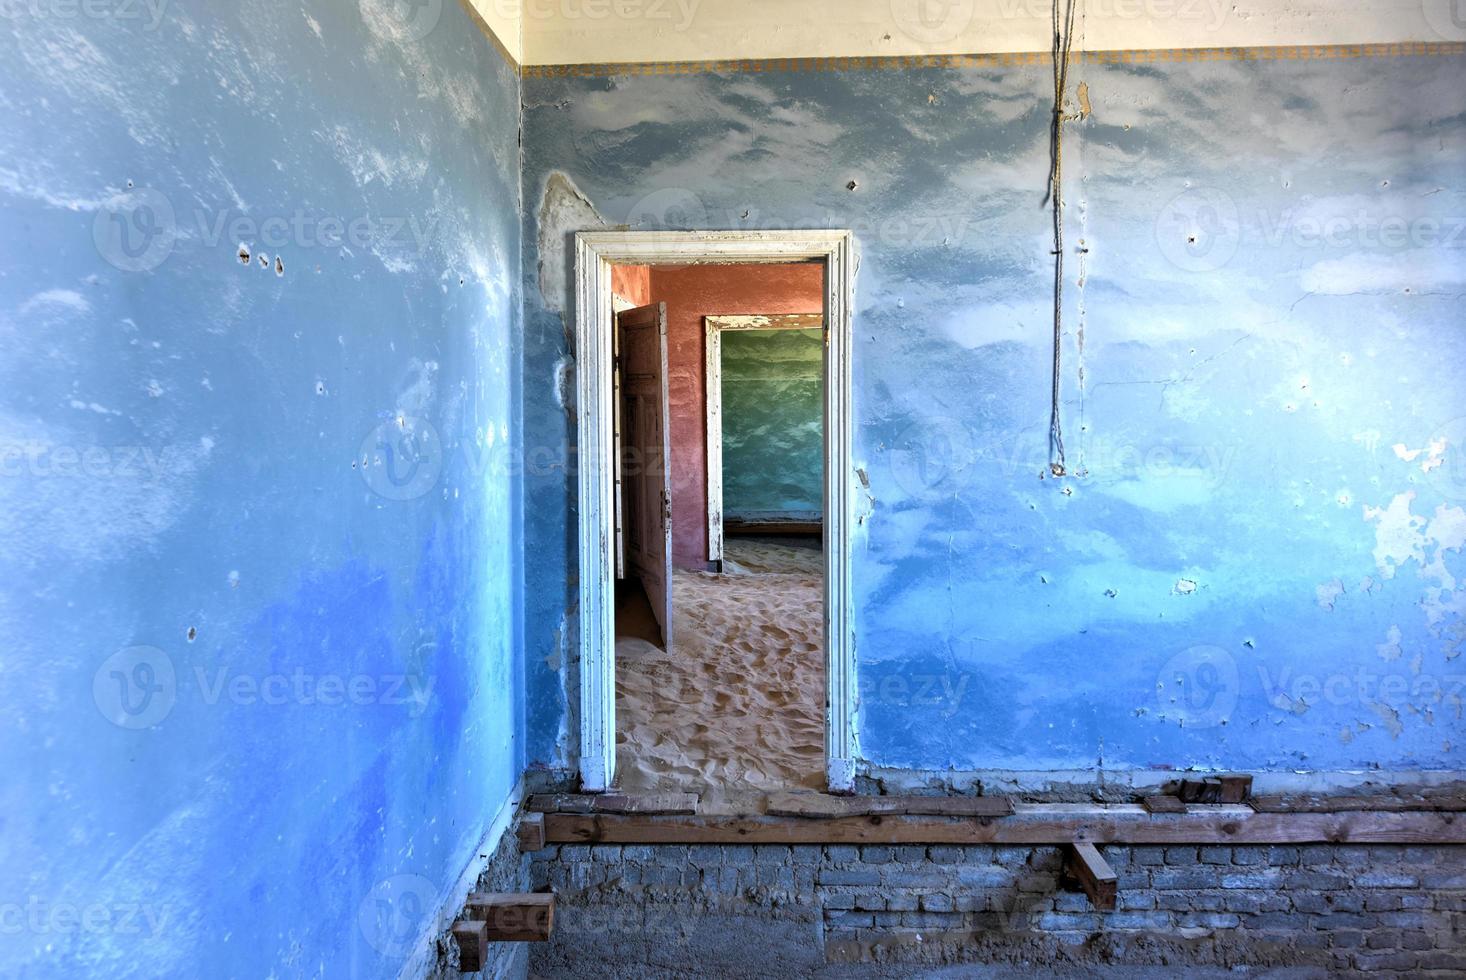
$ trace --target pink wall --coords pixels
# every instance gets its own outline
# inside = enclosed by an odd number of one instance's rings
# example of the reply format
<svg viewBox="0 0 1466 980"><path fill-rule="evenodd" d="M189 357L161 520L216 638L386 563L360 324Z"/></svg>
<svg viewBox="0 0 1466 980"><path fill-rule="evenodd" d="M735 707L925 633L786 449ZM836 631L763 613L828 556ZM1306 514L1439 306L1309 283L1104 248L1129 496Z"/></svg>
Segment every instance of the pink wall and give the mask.
<svg viewBox="0 0 1466 980"><path fill-rule="evenodd" d="M704 266L651 269L651 302L666 302L669 321L669 371L672 460L674 560L678 567L701 569L707 568L707 514L705 390L705 316L823 312L824 266L820 264L770 266Z"/></svg>

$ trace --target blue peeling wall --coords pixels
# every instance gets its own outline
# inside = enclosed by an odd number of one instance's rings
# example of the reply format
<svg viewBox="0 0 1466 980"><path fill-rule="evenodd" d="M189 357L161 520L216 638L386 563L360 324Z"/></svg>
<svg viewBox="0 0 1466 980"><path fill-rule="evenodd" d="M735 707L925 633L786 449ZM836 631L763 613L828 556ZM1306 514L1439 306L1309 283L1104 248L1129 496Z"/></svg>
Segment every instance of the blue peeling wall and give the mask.
<svg viewBox="0 0 1466 980"><path fill-rule="evenodd" d="M526 80L526 436L564 458L574 426L553 395L568 353L558 298L539 279L555 266L567 215L588 213L635 228L854 228L862 248L854 344L855 460L870 482L854 559L863 757L873 765L924 769L1127 770L1187 765L1268 771L1462 768L1466 504L1466 58L1433 56L1078 66L1092 114L1069 125L1064 154L1068 256L1061 399L1069 476L1048 474L1053 325L1052 240L1045 200L1052 84L1048 68L777 72ZM530 476L526 527L531 759L554 766L567 760L563 627L570 613L572 483L562 472ZM561 223L543 228L538 201L559 169L587 200L543 212Z"/></svg>
<svg viewBox="0 0 1466 980"><path fill-rule="evenodd" d="M0 25L0 607L5 716L0 735L0 974L9 977L396 976L523 770L522 668L516 663L519 495L509 450L518 442L519 86L515 72L458 4L244 0L237 3L13 4Z"/></svg>
<svg viewBox="0 0 1466 980"><path fill-rule="evenodd" d="M773 330L769 331L726 331L722 339L723 507L726 518L817 520L823 509L823 386L824 338L821 330Z"/></svg>

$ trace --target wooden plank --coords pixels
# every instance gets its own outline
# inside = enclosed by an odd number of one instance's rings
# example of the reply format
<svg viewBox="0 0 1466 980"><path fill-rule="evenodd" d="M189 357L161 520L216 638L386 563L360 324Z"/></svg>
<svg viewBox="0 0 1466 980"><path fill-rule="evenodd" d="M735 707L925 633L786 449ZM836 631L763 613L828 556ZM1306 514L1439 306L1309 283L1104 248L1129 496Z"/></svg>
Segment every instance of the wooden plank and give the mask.
<svg viewBox="0 0 1466 980"><path fill-rule="evenodd" d="M456 922L452 928L452 934L458 949L460 970L465 973L475 973L483 971L488 959L488 924L481 921L467 920Z"/></svg>
<svg viewBox="0 0 1466 980"><path fill-rule="evenodd" d="M1220 779L1214 778L1193 779L1181 780L1176 794L1184 803L1205 804L1217 804L1222 803L1222 784Z"/></svg>
<svg viewBox="0 0 1466 980"><path fill-rule="evenodd" d="M1220 797L1217 802L1228 804L1240 804L1248 802L1251 798L1254 780L1253 776L1249 774L1225 774L1217 778L1220 784Z"/></svg>
<svg viewBox="0 0 1466 980"><path fill-rule="evenodd" d="M1183 814L1187 812L1187 805L1177 796L1151 796L1144 799L1143 805L1148 812L1154 814Z"/></svg>
<svg viewBox="0 0 1466 980"><path fill-rule="evenodd" d="M1451 813L1266 814L1241 806L1219 806L1181 815L1152 815L1137 805L1104 807L1061 805L1019 805L1015 816L1001 820L976 820L950 817L873 815L820 820L782 817L671 817L582 814L547 814L546 833L548 843L687 844L985 844L1058 845L1077 842L1131 844L1259 844L1342 843L1466 844L1466 819Z"/></svg>
<svg viewBox="0 0 1466 980"><path fill-rule="evenodd" d="M544 823L544 815L538 812L522 814L517 834L521 854L543 850L546 845Z"/></svg>
<svg viewBox="0 0 1466 980"><path fill-rule="evenodd" d="M1070 844L1066 849L1066 870L1079 884L1089 897L1094 907L1101 911L1113 911L1117 908L1118 877L1094 845L1087 843Z"/></svg>
<svg viewBox="0 0 1466 980"><path fill-rule="evenodd" d="M793 521L754 521L735 518L725 518L723 524L727 536L812 536L821 535L823 531L823 522Z"/></svg>
<svg viewBox="0 0 1466 980"><path fill-rule="evenodd" d="M1393 796L1331 797L1298 795L1256 797L1251 800L1251 806L1260 813L1285 814L1363 812L1436 812L1447 813L1466 812L1466 797L1452 796L1429 797L1413 796L1403 797Z"/></svg>
<svg viewBox="0 0 1466 980"><path fill-rule="evenodd" d="M1015 811L1012 799L1005 797L902 797L892 796L870 797L840 797L823 794L786 792L771 794L767 808L768 815L820 819L880 815L913 815L994 818L1011 816Z"/></svg>
<svg viewBox="0 0 1466 980"><path fill-rule="evenodd" d="M555 897L549 893L516 894L474 893L468 897L465 907L465 915L471 920L483 922L486 927L488 940L494 942L543 942L549 939L553 929Z"/></svg>
<svg viewBox="0 0 1466 980"><path fill-rule="evenodd" d="M526 806L531 812L548 813L675 815L692 815L696 813L699 800L698 795L680 793L638 795L612 794L556 794L531 796Z"/></svg>

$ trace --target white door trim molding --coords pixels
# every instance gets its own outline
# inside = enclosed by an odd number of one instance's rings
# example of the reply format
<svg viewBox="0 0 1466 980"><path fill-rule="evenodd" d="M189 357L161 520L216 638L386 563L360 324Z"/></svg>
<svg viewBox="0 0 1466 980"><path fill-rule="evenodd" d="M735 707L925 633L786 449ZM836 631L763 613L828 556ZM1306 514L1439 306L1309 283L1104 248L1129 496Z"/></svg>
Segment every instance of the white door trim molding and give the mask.
<svg viewBox="0 0 1466 980"><path fill-rule="evenodd" d="M826 769L831 792L853 792L857 751L857 690L851 578L854 484L851 363L854 285L858 264L853 236L849 231L591 232L576 234L575 304L577 376L580 737L579 771L582 788L593 793L610 789L615 779L614 484L612 461L612 265L774 264L816 260L826 265L825 441L827 458L825 500L826 572Z"/></svg>
<svg viewBox="0 0 1466 980"><path fill-rule="evenodd" d="M708 560L711 564L721 562L724 556L724 545L721 362L722 332L728 331L824 329L825 321L823 314L769 314L771 315L705 316L705 356L706 424ZM839 462L826 459L826 471Z"/></svg>

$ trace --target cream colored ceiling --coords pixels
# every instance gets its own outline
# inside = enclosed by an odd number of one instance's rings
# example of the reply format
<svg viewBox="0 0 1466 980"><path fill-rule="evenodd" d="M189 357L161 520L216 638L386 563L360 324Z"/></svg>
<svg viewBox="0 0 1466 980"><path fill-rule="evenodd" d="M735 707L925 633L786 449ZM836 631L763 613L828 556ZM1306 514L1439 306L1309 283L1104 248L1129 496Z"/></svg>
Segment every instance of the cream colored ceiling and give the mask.
<svg viewBox="0 0 1466 980"><path fill-rule="evenodd" d="M1051 0L471 0L516 60L527 65L693 61L745 58L835 57L1044 51L1050 47ZM1466 1L1452 0L1081 0L1077 46L1084 51L1466 41Z"/></svg>

